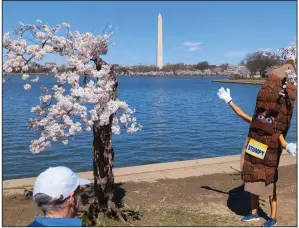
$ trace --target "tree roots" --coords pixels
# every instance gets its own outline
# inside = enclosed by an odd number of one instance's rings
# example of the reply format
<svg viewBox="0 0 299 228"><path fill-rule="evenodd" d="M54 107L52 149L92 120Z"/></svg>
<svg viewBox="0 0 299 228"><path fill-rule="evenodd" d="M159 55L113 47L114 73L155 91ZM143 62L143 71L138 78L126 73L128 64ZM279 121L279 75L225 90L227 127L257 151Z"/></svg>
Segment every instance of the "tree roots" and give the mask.
<svg viewBox="0 0 299 228"><path fill-rule="evenodd" d="M127 226L134 226L128 221L131 221L140 220L141 218L139 211L131 210L123 208L118 207L113 201L109 201L108 204L108 208L106 209L100 208L96 200L91 204L90 205L88 211L83 214L82 219L84 226L106 226L112 223L116 220Z"/></svg>

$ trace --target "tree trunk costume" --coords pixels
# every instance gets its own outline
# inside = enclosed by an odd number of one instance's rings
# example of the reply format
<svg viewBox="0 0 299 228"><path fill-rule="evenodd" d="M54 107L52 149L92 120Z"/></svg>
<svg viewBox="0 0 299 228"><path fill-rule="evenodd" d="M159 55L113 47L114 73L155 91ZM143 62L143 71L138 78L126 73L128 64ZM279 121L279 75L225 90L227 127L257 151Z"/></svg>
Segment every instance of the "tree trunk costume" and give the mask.
<svg viewBox="0 0 299 228"><path fill-rule="evenodd" d="M273 70L259 91L256 102L256 106L250 127L248 136L243 146L241 163L242 169L242 179L245 183L245 190L253 194L261 196L269 196L273 194L273 188L278 179L278 168L280 157L282 152L282 148L280 144L279 137L281 134L285 138L289 129L296 97L296 82L285 73L287 71L296 72L294 64L292 61L287 61L285 65L277 69Z"/></svg>

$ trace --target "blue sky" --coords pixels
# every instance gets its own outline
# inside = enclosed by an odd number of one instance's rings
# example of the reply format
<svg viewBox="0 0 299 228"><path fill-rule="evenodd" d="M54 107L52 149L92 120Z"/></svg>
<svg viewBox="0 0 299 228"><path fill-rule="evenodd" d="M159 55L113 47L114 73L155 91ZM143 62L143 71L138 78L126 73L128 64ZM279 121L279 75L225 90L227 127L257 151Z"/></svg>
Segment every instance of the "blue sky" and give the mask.
<svg viewBox="0 0 299 228"><path fill-rule="evenodd" d="M132 65L139 64L155 64L156 58L157 18L159 11L163 18L163 55L164 64L181 62L193 64L202 61L207 61L211 64L220 64L225 63L236 64L240 62L248 52L253 52L260 48L276 50L279 48L287 46L296 41L296 1L238 2L234 1L230 2L169 2L136 2L82 2L61 2L57 1L51 2L14 2L4 1L3 6L3 32L12 31L12 26L21 21L25 23L34 23L37 18L53 27L62 22L70 23L72 29L82 32L92 32L99 35L108 23L118 27L111 40L115 45L110 47L108 54L103 58L108 62L116 64ZM53 55L47 61L56 61L63 64L64 60Z"/></svg>

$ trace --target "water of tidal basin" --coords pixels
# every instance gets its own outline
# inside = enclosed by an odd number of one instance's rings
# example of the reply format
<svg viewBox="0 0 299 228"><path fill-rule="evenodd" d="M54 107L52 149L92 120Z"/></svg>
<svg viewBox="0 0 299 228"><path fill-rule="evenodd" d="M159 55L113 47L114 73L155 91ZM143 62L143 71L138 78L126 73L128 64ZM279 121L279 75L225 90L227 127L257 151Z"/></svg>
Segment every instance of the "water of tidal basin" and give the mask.
<svg viewBox="0 0 299 228"><path fill-rule="evenodd" d="M184 77L119 77L119 97L127 102L138 111L135 115L139 123L143 125L143 130L135 134L124 133L112 137L115 151L115 167L123 167L155 163L177 161L239 154L248 131L248 124L238 118L230 108L219 99L216 93L221 86L229 87L235 102L247 113L252 115L255 105L256 98L260 85L232 84L213 83L214 78ZM24 81L19 77L12 77L10 81L3 86L3 179L9 179L35 176L48 167L62 165L67 166L77 172L92 170L92 133L81 133L76 135L67 146L60 144L55 144L39 154L31 154L29 147L30 141L38 137L35 133L27 129L27 120L34 115L30 111L31 107L39 104L40 84L49 85L54 82L53 77L40 77L40 82L34 85L30 92L23 90ZM296 143L297 112L294 111L291 128L286 139Z"/></svg>

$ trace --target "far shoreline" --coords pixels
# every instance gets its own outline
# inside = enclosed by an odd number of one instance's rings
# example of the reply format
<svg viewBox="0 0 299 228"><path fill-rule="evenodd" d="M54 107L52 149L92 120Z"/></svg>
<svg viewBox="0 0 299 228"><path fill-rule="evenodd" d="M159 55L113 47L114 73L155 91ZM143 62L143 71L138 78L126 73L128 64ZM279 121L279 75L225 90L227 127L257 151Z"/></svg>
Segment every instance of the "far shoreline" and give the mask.
<svg viewBox="0 0 299 228"><path fill-rule="evenodd" d="M206 76L200 75L137 75L139 74L130 75L118 74L117 77L139 77L158 78L226 78L224 79L220 79L212 80L212 82L221 83L245 84L254 85L263 85L267 79L263 78L250 78L234 79L230 79L230 76L222 75L204 75ZM29 75L34 76L48 77L55 76L52 74L34 73L30 73ZM4 75L7 77L22 77L22 75L20 74L12 74L8 75Z"/></svg>
<svg viewBox="0 0 299 228"><path fill-rule="evenodd" d="M263 85L265 83L266 79L231 79L227 80L213 80L213 82L223 83L227 83L244 84L259 85Z"/></svg>
<svg viewBox="0 0 299 228"><path fill-rule="evenodd" d="M164 75L137 75L139 74L130 75L118 74L115 76L120 77L154 77L152 78L159 77L190 77L207 78L220 78L218 77L224 78L228 78L231 76L219 75L204 75L206 76L200 75ZM29 73L29 75L36 76L49 77L54 76L53 74L39 73ZM16 76L22 77L22 74L8 74L10 75L6 75L3 77L8 77L12 76L13 77L18 77ZM83 77L85 76L80 76Z"/></svg>

